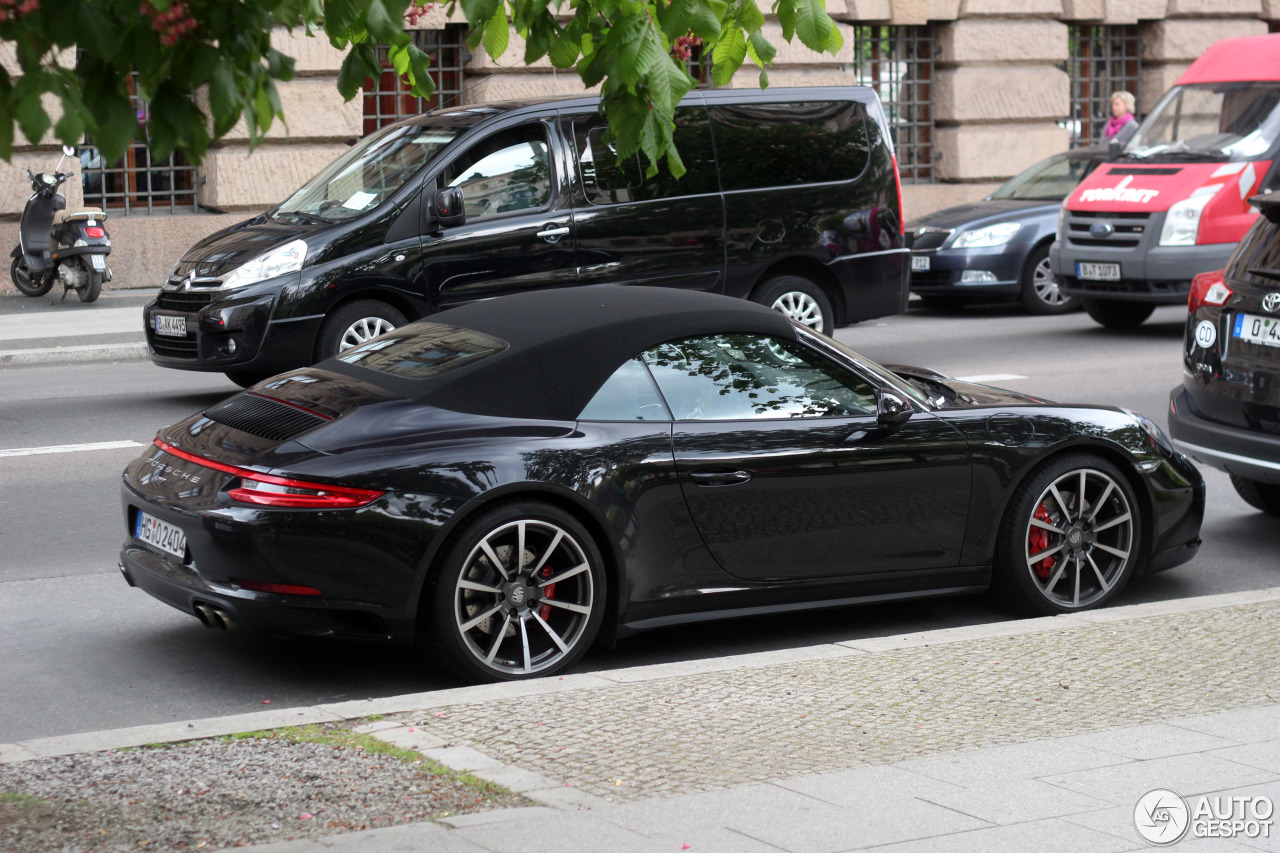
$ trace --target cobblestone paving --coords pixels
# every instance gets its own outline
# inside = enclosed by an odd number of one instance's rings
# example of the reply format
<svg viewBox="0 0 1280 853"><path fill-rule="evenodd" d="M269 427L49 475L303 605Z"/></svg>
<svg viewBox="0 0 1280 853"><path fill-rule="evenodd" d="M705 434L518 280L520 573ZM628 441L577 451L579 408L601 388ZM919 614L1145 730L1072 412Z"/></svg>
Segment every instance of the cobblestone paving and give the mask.
<svg viewBox="0 0 1280 853"><path fill-rule="evenodd" d="M428 708L402 718L457 745L470 745L490 756L616 801L714 789L742 783L894 761L946 751L1056 737L1176 717L1280 702L1280 601L1010 637L968 641L776 666L668 678L629 685L477 704Z"/></svg>

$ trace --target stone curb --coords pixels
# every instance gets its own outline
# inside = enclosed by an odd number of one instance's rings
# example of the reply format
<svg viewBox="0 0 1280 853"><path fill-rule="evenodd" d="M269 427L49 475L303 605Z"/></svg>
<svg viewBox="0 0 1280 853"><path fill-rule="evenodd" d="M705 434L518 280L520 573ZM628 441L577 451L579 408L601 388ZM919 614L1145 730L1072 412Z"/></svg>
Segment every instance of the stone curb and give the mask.
<svg viewBox="0 0 1280 853"><path fill-rule="evenodd" d="M661 679L856 655L875 654L894 650L999 637L1039 634L1103 623L1114 623L1280 600L1280 587L1125 606L1075 614L910 633L807 647L619 669L518 682L487 684L396 696L76 734L28 740L13 744L0 744L0 765L38 758L215 737L262 729L348 720L376 714L408 713L428 706L437 707L609 687ZM426 733L407 731L407 727L375 725L369 733L428 755L439 749L441 763L465 765L454 769L495 771L508 769L496 763L481 768L475 760L493 761L473 751L456 752ZM555 793L573 796L579 792L552 788Z"/></svg>
<svg viewBox="0 0 1280 853"><path fill-rule="evenodd" d="M148 357L147 345L140 342L121 344L84 345L34 349L0 351L0 368L130 361L146 361Z"/></svg>

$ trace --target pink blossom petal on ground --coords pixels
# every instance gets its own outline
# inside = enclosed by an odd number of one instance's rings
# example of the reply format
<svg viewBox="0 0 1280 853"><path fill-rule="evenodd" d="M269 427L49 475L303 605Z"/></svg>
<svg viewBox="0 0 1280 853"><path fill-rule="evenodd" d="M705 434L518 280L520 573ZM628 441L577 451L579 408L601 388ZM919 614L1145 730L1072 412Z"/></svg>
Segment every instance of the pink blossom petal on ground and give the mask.
<svg viewBox="0 0 1280 853"><path fill-rule="evenodd" d="M313 815L308 812L304 812L299 816L299 820L308 820L312 819Z"/></svg>

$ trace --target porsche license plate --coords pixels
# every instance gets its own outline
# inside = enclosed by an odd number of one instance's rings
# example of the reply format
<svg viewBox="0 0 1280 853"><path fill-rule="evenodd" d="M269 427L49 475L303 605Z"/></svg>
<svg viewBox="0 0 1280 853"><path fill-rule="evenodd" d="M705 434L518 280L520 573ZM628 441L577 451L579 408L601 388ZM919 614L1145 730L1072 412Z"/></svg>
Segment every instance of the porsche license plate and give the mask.
<svg viewBox="0 0 1280 853"><path fill-rule="evenodd" d="M1236 338L1252 343L1275 347L1280 347L1280 317L1269 317L1242 313L1236 316L1232 334Z"/></svg>
<svg viewBox="0 0 1280 853"><path fill-rule="evenodd" d="M156 333L160 335L180 337L185 337L187 333L185 316L154 314L153 319Z"/></svg>
<svg viewBox="0 0 1280 853"><path fill-rule="evenodd" d="M135 531L135 537L146 544L184 560L186 552L186 536L180 528L140 511L138 514Z"/></svg>
<svg viewBox="0 0 1280 853"><path fill-rule="evenodd" d="M931 268L931 257L927 255L913 255L911 258L911 271L929 271Z"/></svg>
<svg viewBox="0 0 1280 853"><path fill-rule="evenodd" d="M1121 280L1120 264L1115 263L1076 262L1077 277L1081 279L1107 281L1117 281Z"/></svg>

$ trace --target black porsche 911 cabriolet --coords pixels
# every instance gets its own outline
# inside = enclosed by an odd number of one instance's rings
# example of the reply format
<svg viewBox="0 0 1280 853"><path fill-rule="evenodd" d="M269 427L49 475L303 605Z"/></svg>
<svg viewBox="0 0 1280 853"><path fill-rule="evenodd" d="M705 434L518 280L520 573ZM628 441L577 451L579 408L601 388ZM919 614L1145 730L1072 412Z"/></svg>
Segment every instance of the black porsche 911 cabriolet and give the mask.
<svg viewBox="0 0 1280 853"><path fill-rule="evenodd" d="M516 295L457 308L382 336L310 368L284 373L165 429L123 475L126 539L120 564L128 582L211 625L236 625L271 633L375 639L411 645L470 680L514 679L557 672L577 660L593 641L680 622L995 588L1029 613L1063 613L1105 604L1134 576L1182 564L1196 553L1204 505L1204 481L1151 420L1123 409L1052 403L911 368L887 369L763 306L710 294L658 288L595 286Z"/></svg>

